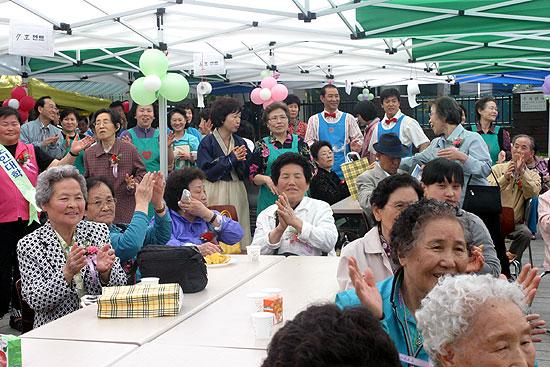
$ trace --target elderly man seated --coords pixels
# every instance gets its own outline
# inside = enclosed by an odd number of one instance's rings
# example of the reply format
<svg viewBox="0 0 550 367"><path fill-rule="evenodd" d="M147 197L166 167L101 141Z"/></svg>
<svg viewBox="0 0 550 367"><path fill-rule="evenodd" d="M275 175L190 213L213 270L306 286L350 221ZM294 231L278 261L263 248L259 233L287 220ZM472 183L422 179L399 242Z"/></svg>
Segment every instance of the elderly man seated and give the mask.
<svg viewBox="0 0 550 367"><path fill-rule="evenodd" d="M495 165L492 168L501 191L502 207L510 207L514 209L514 214L515 230L508 235L513 241L509 250L509 256L510 260L516 259L521 262L521 258L524 251L530 244L532 233L524 222L525 206L526 201L538 195L541 189L541 181L537 171L533 169L529 169L526 164L527 158L534 153L535 142L531 136L521 134L514 137L512 143L512 160L508 162ZM487 178L492 185L497 185L494 177L491 175Z"/></svg>
<svg viewBox="0 0 550 367"><path fill-rule="evenodd" d="M307 159L298 154L288 152L278 157L272 165L271 176L272 180L280 194L276 202L262 211L257 218L256 227L252 245L260 245L262 254L297 255L310 255L335 254L334 248L338 235L337 229L335 225L332 211L328 203L304 196L309 187L309 183L312 176L311 167Z"/></svg>
<svg viewBox="0 0 550 367"><path fill-rule="evenodd" d="M373 168L368 170L356 178L359 199L359 203L365 212L370 213L370 198L374 190L380 181L389 176L396 174L400 165L401 159L406 156L408 151L406 146L402 144L396 134L390 133L381 136L379 141L373 145L376 152L376 161Z"/></svg>

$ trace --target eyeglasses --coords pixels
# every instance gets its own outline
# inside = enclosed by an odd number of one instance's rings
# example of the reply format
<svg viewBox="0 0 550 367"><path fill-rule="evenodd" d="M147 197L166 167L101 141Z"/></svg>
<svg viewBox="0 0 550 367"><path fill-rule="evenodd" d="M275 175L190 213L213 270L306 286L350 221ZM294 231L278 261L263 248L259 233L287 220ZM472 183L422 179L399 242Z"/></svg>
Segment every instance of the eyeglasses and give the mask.
<svg viewBox="0 0 550 367"><path fill-rule="evenodd" d="M273 116L267 119L271 122L284 121L288 121L288 117L285 115L281 115L277 116Z"/></svg>
<svg viewBox="0 0 550 367"><path fill-rule="evenodd" d="M89 204L97 208L101 208L107 205L111 207L115 205L117 201L116 198L109 198L105 200L98 200L91 203Z"/></svg>

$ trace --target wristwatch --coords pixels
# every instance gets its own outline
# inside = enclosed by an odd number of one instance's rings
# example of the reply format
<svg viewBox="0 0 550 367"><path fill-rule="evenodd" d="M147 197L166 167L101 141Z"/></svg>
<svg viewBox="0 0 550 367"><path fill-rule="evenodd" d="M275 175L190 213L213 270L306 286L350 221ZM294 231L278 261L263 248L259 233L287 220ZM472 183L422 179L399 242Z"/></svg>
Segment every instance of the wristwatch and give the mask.
<svg viewBox="0 0 550 367"><path fill-rule="evenodd" d="M163 201L163 204L161 208L159 209L154 208L156 209L154 209L156 213L160 214L164 212L166 208L166 205Z"/></svg>

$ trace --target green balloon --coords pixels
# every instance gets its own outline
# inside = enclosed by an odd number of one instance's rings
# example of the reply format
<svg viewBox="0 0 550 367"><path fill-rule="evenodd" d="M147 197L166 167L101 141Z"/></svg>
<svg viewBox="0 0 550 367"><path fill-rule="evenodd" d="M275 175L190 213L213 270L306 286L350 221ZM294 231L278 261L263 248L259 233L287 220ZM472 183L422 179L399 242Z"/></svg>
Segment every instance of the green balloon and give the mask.
<svg viewBox="0 0 550 367"><path fill-rule="evenodd" d="M364 96L363 94L359 94L357 97L358 101L362 101L364 100Z"/></svg>
<svg viewBox="0 0 550 367"><path fill-rule="evenodd" d="M148 91L144 88L143 83L145 78L141 77L133 82L130 88L130 95L133 101L140 105L147 105L151 104L156 101L157 97L156 93Z"/></svg>
<svg viewBox="0 0 550 367"><path fill-rule="evenodd" d="M266 69L267 70L263 70L260 74L260 77L263 79L264 78L272 75L272 72L271 71Z"/></svg>
<svg viewBox="0 0 550 367"><path fill-rule="evenodd" d="M368 88L364 88L362 91L362 94L368 96L370 92Z"/></svg>
<svg viewBox="0 0 550 367"><path fill-rule="evenodd" d="M166 73L168 69L168 60L164 53L157 49L147 49L141 56L139 62L139 66L142 73L146 76L152 75L156 75L162 78Z"/></svg>
<svg viewBox="0 0 550 367"><path fill-rule="evenodd" d="M168 100L175 102L180 101L186 98L189 92L189 84L185 77L179 74L175 73L167 73L163 79L162 77L162 83L160 88L159 93Z"/></svg>

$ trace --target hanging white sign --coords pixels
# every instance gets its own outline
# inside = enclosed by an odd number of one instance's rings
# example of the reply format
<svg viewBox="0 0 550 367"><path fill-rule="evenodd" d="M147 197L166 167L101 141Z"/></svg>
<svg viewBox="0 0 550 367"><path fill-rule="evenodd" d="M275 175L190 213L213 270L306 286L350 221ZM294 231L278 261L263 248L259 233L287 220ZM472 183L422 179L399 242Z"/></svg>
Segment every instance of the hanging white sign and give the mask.
<svg viewBox="0 0 550 367"><path fill-rule="evenodd" d="M18 21L10 20L9 41L8 53L13 55L28 56L45 56L54 57L54 48L53 27L50 25L40 25L24 23Z"/></svg>
<svg viewBox="0 0 550 367"><path fill-rule="evenodd" d="M224 56L220 54L216 53L209 54L203 53L193 53L193 62L194 76L199 77L205 75L210 75L225 74L226 72Z"/></svg>
<svg viewBox="0 0 550 367"><path fill-rule="evenodd" d="M520 112L529 112L546 111L546 101L543 94L539 93L534 94L530 93L524 93L520 95Z"/></svg>

